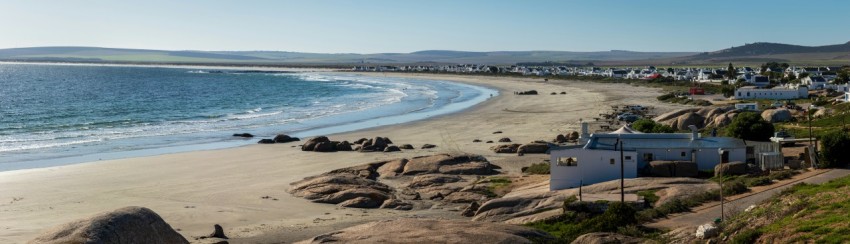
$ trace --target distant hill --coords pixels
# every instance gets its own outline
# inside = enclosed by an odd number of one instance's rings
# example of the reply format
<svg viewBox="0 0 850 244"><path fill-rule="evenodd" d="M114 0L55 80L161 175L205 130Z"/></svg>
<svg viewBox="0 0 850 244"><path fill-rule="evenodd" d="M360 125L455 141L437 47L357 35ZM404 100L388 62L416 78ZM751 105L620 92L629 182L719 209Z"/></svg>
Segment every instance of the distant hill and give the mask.
<svg viewBox="0 0 850 244"><path fill-rule="evenodd" d="M24 48L0 49L0 60L29 61L56 61L119 62L168 63L218 63L251 64L392 64L439 63L512 64L527 62L560 62L583 61L621 61L674 58L697 54L694 52L637 52L617 50L594 52L544 51L508 51L476 52L441 50L428 50L409 53L380 53L372 54L338 53L333 54L274 51L174 51L86 47L33 47Z"/></svg>
<svg viewBox="0 0 850 244"><path fill-rule="evenodd" d="M795 63L810 63L814 64L825 63L846 63L850 62L850 42L842 44L819 46L806 46L786 44L761 42L715 51L702 53L690 56L670 59L670 61L682 63L706 63L731 62L735 61L742 62L766 62L771 61Z"/></svg>

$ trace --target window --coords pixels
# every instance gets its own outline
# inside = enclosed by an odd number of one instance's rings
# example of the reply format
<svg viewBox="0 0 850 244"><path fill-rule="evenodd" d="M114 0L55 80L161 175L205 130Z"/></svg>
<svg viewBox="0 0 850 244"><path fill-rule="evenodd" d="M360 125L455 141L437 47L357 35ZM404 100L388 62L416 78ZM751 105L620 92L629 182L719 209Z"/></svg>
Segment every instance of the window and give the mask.
<svg viewBox="0 0 850 244"><path fill-rule="evenodd" d="M610 164L612 165L615 164L615 159L611 158L610 160Z"/></svg>
<svg viewBox="0 0 850 244"><path fill-rule="evenodd" d="M643 161L645 162L649 162L653 161L654 157L653 159L653 154L651 153L644 153L643 156Z"/></svg>
<svg viewBox="0 0 850 244"><path fill-rule="evenodd" d="M686 157L686 152L682 151L684 152L681 152L681 157Z"/></svg>
<svg viewBox="0 0 850 244"><path fill-rule="evenodd" d="M632 157L631 156L625 156L625 160L630 160L628 161L632 160Z"/></svg>
<svg viewBox="0 0 850 244"><path fill-rule="evenodd" d="M559 157L558 160L557 165L560 166L577 166L578 162L577 158L575 157Z"/></svg>

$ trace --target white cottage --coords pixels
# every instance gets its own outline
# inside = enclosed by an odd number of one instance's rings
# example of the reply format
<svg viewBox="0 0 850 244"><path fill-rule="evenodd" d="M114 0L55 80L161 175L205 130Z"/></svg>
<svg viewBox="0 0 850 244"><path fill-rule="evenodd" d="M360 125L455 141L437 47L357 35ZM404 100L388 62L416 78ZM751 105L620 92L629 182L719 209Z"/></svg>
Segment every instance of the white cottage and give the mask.
<svg viewBox="0 0 850 244"><path fill-rule="evenodd" d="M579 141L587 141L583 146L559 147L550 150L550 190L557 190L570 188L612 180L620 179L621 157L622 153L624 178L637 178L638 170L647 166L649 162L658 160L677 161L690 161L695 162L700 170L712 170L721 160L720 148L727 153L722 154L729 161L746 161L746 145L743 140L726 137L701 137L695 130L691 133L643 133L635 131L628 127L624 127L614 132L606 134L592 134ZM623 142L623 147L621 152L617 145L618 140ZM585 130L581 136L588 135Z"/></svg>
<svg viewBox="0 0 850 244"><path fill-rule="evenodd" d="M737 89L734 94L735 98L739 100L750 99L767 99L780 100L804 98L808 97L808 86L798 86L797 88L775 87L771 89L767 89L759 88L752 86L746 86Z"/></svg>

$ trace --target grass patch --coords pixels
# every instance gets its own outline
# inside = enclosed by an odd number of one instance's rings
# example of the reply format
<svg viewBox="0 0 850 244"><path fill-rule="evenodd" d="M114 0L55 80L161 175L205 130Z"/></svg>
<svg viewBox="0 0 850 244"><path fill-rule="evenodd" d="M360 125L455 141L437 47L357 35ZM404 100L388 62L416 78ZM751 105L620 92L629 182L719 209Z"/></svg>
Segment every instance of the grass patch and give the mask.
<svg viewBox="0 0 850 244"><path fill-rule="evenodd" d="M726 222L723 228L724 234L731 237L731 243L752 243L767 240L779 243L804 242L811 243L847 243L850 239L850 215L847 211L850 207L850 175L818 185L800 183L784 190L752 211L739 214ZM774 172L778 178L780 173L788 175L784 172ZM758 240L761 236L765 240Z"/></svg>
<svg viewBox="0 0 850 244"><path fill-rule="evenodd" d="M525 225L547 232L558 239L553 243L570 243L581 235L594 232L617 232L621 231L629 233L628 235L637 235L645 232L639 227L635 226L637 222L635 210L627 204L616 202L609 202L607 208L603 214L593 214L592 212L576 211L567 211L562 215L557 218L530 223Z"/></svg>
<svg viewBox="0 0 850 244"><path fill-rule="evenodd" d="M550 165L547 163L535 163L526 168L524 168L523 172L529 174L537 174L546 175L550 174Z"/></svg>

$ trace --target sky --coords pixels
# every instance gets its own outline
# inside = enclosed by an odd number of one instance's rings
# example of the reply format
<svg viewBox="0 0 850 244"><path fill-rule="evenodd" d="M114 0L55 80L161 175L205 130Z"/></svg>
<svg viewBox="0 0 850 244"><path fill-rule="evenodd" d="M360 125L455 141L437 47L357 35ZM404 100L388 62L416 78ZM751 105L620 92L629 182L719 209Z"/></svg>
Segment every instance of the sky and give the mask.
<svg viewBox="0 0 850 244"><path fill-rule="evenodd" d="M132 1L82 0L41 1L27 0L0 0L0 48L47 46L86 46L172 50L261 50L330 53L364 53L409 52L425 50L498 51L554 50L561 51L596 51L619 50L642 51L712 51L755 42L773 42L811 46L837 44L850 41L850 1L788 1L784 0L756 1L715 0L711 1L667 0L620 1L606 0L568 1L430 0L424 1L402 0L338 0L267 1L161 0Z"/></svg>

